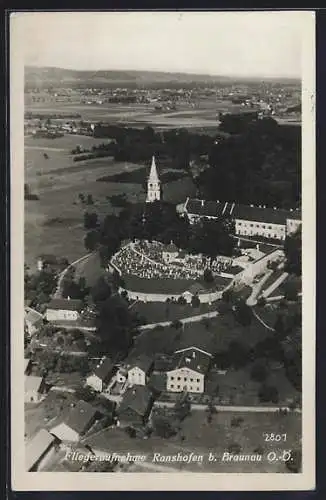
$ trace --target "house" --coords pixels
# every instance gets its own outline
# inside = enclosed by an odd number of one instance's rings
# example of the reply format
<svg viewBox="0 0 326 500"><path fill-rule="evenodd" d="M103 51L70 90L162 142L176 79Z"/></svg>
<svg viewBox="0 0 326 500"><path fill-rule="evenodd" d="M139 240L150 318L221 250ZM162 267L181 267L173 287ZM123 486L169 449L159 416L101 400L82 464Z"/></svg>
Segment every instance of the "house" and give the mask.
<svg viewBox="0 0 326 500"><path fill-rule="evenodd" d="M99 365L98 364L93 374L86 378L86 382L88 386L92 387L95 391L99 392L103 392L106 386L112 377L113 373L114 366L109 358L103 358Z"/></svg>
<svg viewBox="0 0 326 500"><path fill-rule="evenodd" d="M25 375L25 390L24 399L25 403L38 402L40 401L44 393L46 388L45 379L42 377L30 375Z"/></svg>
<svg viewBox="0 0 326 500"><path fill-rule="evenodd" d="M31 370L32 364L31 359L27 358L24 358L24 373L25 375L29 375Z"/></svg>
<svg viewBox="0 0 326 500"><path fill-rule="evenodd" d="M63 441L79 441L80 437L82 436L89 430L96 420L98 416L98 410L85 401L80 400L75 407L71 409L65 422L62 423L52 429L51 432L56 436Z"/></svg>
<svg viewBox="0 0 326 500"><path fill-rule="evenodd" d="M175 244L171 241L169 245L168 245L164 248L162 253L162 257L165 263L167 264L173 261L178 257L179 253L179 251Z"/></svg>
<svg viewBox="0 0 326 500"><path fill-rule="evenodd" d="M174 367L167 372L167 390L173 392L180 392L184 391L196 393L203 393L205 390L205 378L209 369L211 361L211 356L197 349L190 349L184 351L176 352L174 355Z"/></svg>
<svg viewBox="0 0 326 500"><path fill-rule="evenodd" d="M287 234L295 232L301 224L301 211L298 209L292 209L288 210L263 206L246 205L242 205L231 202L209 201L187 198L184 207L183 212L187 217L190 223L194 223L201 219L214 220L223 218L227 218L233 220L235 225L235 234L241 236L262 237L271 239L284 240Z"/></svg>
<svg viewBox="0 0 326 500"><path fill-rule="evenodd" d="M125 366L123 365L119 367L116 375L116 379L119 384L124 384L126 381L128 377L128 368Z"/></svg>
<svg viewBox="0 0 326 500"><path fill-rule="evenodd" d="M35 310L29 307L25 307L24 312L24 324L25 330L29 336L30 337L32 336L39 330L43 323L43 315L38 312Z"/></svg>
<svg viewBox="0 0 326 500"><path fill-rule="evenodd" d="M147 422L153 403L153 399L151 391L145 385L135 385L131 387L124 393L123 398L117 411L117 413L120 424L127 425L143 425Z"/></svg>
<svg viewBox="0 0 326 500"><path fill-rule="evenodd" d="M41 429L32 439L27 442L25 452L25 462L27 471L35 471L40 470L46 461L54 454L60 443L59 439L45 429Z"/></svg>
<svg viewBox="0 0 326 500"><path fill-rule="evenodd" d="M134 385L146 385L147 383L150 372L153 366L153 360L145 355L141 355L133 362L129 365L128 370L128 380L129 384Z"/></svg>
<svg viewBox="0 0 326 500"><path fill-rule="evenodd" d="M69 321L73 322L80 319L81 312L83 309L83 303L81 300L77 299L53 298L50 302L47 307L46 312L46 320L50 322Z"/></svg>

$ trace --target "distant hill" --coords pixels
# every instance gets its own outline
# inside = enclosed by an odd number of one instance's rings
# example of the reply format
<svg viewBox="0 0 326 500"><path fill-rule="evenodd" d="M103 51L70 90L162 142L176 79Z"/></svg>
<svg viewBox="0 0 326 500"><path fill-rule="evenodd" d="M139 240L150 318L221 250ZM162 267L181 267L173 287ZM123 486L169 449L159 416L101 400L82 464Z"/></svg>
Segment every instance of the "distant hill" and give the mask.
<svg viewBox="0 0 326 500"><path fill-rule="evenodd" d="M243 81L249 81L249 79L240 79L223 76L217 76L198 74L174 73L147 71L125 70L114 70L84 71L66 69L51 67L37 67L25 66L25 86L36 86L40 87L45 86L66 86L71 85L72 87L101 86L105 85L108 86L117 85L129 87L130 86L134 87L146 85L164 85L168 83L186 84L225 84L226 82ZM284 82L291 82L285 79Z"/></svg>

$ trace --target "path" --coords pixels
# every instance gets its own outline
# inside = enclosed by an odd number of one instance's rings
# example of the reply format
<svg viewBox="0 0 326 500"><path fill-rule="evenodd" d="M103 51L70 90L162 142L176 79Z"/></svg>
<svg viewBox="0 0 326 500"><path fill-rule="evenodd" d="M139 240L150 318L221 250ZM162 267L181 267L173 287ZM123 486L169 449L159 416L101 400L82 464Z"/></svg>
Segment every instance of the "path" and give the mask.
<svg viewBox="0 0 326 500"><path fill-rule="evenodd" d="M252 311L257 320L266 328L270 331L276 332L275 331L275 329L266 324L260 317L253 308Z"/></svg>
<svg viewBox="0 0 326 500"><path fill-rule="evenodd" d="M212 318L218 316L219 313L216 311L210 311L212 312L205 313L199 314L201 315L190 316L179 320L182 324L197 322L205 318ZM163 327L172 325L171 324L171 319L170 321L160 322L149 324L141 325L138 330L143 330L152 329L158 326L163 326Z"/></svg>
<svg viewBox="0 0 326 500"><path fill-rule="evenodd" d="M214 405L218 412L227 412L262 413L273 413L277 412L281 410L293 411L297 413L301 413L301 409L297 408L293 410L285 406L245 406L223 405ZM174 407L175 403L173 402L156 401L153 406L164 407ZM191 410L198 410L200 411L207 410L207 404L199 404L191 403Z"/></svg>
<svg viewBox="0 0 326 500"><path fill-rule="evenodd" d="M288 276L288 274L289 273L285 272L274 281L262 294L263 297L266 298L274 292L285 280Z"/></svg>
<svg viewBox="0 0 326 500"><path fill-rule="evenodd" d="M252 286L252 291L246 302L247 306L253 306L257 304L257 298L264 284L273 273L274 272L273 270L269 270L263 277L260 281Z"/></svg>
<svg viewBox="0 0 326 500"><path fill-rule="evenodd" d="M255 243L259 245L263 245L263 244L278 248L282 248L282 245L277 244L268 242L259 241L244 237L235 235L232 235L230 236L238 240L252 242L250 243Z"/></svg>
<svg viewBox="0 0 326 500"><path fill-rule="evenodd" d="M57 287L55 292L54 294L54 298L61 298L61 285L65 275L71 267L75 266L79 263L89 258L90 258L90 256L94 255L95 252L91 252L79 258L67 266L59 275L57 283Z"/></svg>
<svg viewBox="0 0 326 500"><path fill-rule="evenodd" d="M73 394L77 391L74 389L70 388L66 386L52 386L50 389L50 391L61 392L65 393L69 393Z"/></svg>
<svg viewBox="0 0 326 500"><path fill-rule="evenodd" d="M29 150L27 149L34 150L46 151L59 152L65 152L66 150L62 148L49 147L41 146L25 146L25 148L23 149Z"/></svg>

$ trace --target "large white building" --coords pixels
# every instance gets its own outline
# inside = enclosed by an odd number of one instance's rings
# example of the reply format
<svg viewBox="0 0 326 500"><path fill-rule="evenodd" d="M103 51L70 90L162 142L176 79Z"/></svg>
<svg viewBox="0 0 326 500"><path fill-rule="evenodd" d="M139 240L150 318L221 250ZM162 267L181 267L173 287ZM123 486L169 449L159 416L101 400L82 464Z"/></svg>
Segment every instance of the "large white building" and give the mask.
<svg viewBox="0 0 326 500"><path fill-rule="evenodd" d="M46 320L50 322L67 321L77 321L80 317L81 312L83 308L83 302L78 299L69 299L53 298L50 302L47 307L46 314Z"/></svg>
<svg viewBox="0 0 326 500"><path fill-rule="evenodd" d="M147 183L147 193L146 202L150 203L161 200L161 185L156 166L155 158L153 155L152 160L150 172Z"/></svg>
<svg viewBox="0 0 326 500"><path fill-rule="evenodd" d="M250 206L227 202L213 201L209 201L187 198L184 206L183 213L187 216L190 223L194 223L202 219L215 220L222 218L228 218L234 221L235 227L235 234L239 236L262 237L278 240L284 240L287 235L293 233L301 224L301 211L297 209L289 210L250 205Z"/></svg>
<svg viewBox="0 0 326 500"><path fill-rule="evenodd" d="M208 371L211 360L211 354L205 352L195 347L194 347L178 351L173 355L173 367L167 373L167 390L173 392L180 392L185 391L193 393L203 393L205 390L205 378Z"/></svg>

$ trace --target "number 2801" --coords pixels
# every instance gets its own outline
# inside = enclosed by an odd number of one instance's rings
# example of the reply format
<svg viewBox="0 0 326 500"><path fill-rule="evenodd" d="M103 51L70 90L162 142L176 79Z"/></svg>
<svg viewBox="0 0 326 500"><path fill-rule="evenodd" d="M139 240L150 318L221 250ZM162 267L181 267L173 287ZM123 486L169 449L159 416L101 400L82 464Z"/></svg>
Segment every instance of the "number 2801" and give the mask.
<svg viewBox="0 0 326 500"><path fill-rule="evenodd" d="M284 441L284 443L287 439L287 435L286 433L282 434L268 433L263 433L264 440L267 442L268 441L273 441L277 442Z"/></svg>

